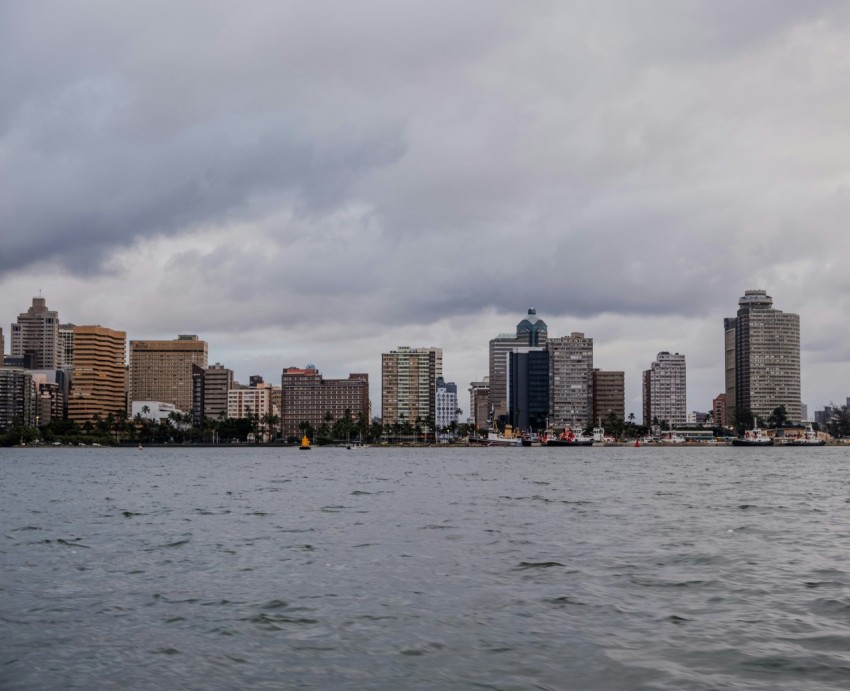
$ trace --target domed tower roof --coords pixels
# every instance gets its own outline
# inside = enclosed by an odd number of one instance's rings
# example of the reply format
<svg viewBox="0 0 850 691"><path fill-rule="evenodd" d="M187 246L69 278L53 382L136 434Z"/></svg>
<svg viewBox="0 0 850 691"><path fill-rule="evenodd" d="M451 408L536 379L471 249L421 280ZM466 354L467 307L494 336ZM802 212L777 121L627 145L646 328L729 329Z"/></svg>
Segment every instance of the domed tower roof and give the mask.
<svg viewBox="0 0 850 691"><path fill-rule="evenodd" d="M545 322L537 316L535 308L529 307L527 317L517 324L517 337L520 338L526 336L528 341L528 345L535 347L545 345L548 334L548 328Z"/></svg>

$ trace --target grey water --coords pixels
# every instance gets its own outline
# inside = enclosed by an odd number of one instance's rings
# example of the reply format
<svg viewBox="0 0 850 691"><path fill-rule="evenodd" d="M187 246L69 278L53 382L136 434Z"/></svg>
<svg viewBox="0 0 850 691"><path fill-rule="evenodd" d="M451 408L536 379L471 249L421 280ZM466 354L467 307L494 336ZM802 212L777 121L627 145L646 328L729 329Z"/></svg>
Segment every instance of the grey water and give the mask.
<svg viewBox="0 0 850 691"><path fill-rule="evenodd" d="M5 449L0 457L0 689L223 689L246 688L402 689L848 689L850 677L850 448L779 449L697 448L485 449L231 449Z"/></svg>

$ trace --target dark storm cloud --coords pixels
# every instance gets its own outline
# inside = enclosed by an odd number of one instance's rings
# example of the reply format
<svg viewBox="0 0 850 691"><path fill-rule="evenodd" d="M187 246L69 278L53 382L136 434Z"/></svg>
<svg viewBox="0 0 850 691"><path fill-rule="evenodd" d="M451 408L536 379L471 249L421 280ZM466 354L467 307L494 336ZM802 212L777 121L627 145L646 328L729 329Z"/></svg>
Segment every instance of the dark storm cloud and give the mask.
<svg viewBox="0 0 850 691"><path fill-rule="evenodd" d="M189 231L204 223L251 216L256 197L293 204L309 215L333 210L344 199L353 179L402 155L405 105L388 99L418 74L475 48L478 41L465 42L459 32L468 29L473 7L444 17L461 19L458 26L420 8L402 12L390 4L373 6L374 16L347 3L328 3L321 10L293 3L238 10L227 3L147 4L143 7L118 7L108 2L4 6L0 31L0 86L4 94L0 108L3 183L0 199L0 222L9 241L0 259L0 273L52 256L77 270L95 271L104 251L146 235Z"/></svg>

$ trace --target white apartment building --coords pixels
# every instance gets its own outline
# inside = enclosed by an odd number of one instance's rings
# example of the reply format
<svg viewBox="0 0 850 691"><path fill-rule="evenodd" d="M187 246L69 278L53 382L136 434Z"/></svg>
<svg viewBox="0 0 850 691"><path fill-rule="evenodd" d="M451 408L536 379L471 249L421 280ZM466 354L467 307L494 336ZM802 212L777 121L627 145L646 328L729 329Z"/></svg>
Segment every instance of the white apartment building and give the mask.
<svg viewBox="0 0 850 691"><path fill-rule="evenodd" d="M655 362L643 373L644 403L644 425L650 426L653 420L665 422L673 429L687 425L686 370L685 355L663 351L658 354Z"/></svg>
<svg viewBox="0 0 850 691"><path fill-rule="evenodd" d="M558 428L569 426L577 429L592 423L593 405L592 379L593 375L593 339L585 337L584 333L574 331L570 336L554 338L549 338L546 347L549 351L549 425Z"/></svg>
<svg viewBox="0 0 850 691"><path fill-rule="evenodd" d="M457 423L457 411L458 407L457 388L456 384L452 382L445 382L441 379L437 381L436 392L436 406L435 423L438 430L450 427L453 422Z"/></svg>

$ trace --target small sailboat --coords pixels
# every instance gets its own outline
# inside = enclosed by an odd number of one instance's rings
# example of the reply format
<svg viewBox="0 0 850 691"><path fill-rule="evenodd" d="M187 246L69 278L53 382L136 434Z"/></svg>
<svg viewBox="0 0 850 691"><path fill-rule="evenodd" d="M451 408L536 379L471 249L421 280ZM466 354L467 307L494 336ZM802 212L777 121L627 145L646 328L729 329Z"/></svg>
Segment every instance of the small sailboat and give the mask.
<svg viewBox="0 0 850 691"><path fill-rule="evenodd" d="M300 447L300 450L310 450L311 448L310 442L307 436L305 435L304 435L301 441Z"/></svg>

